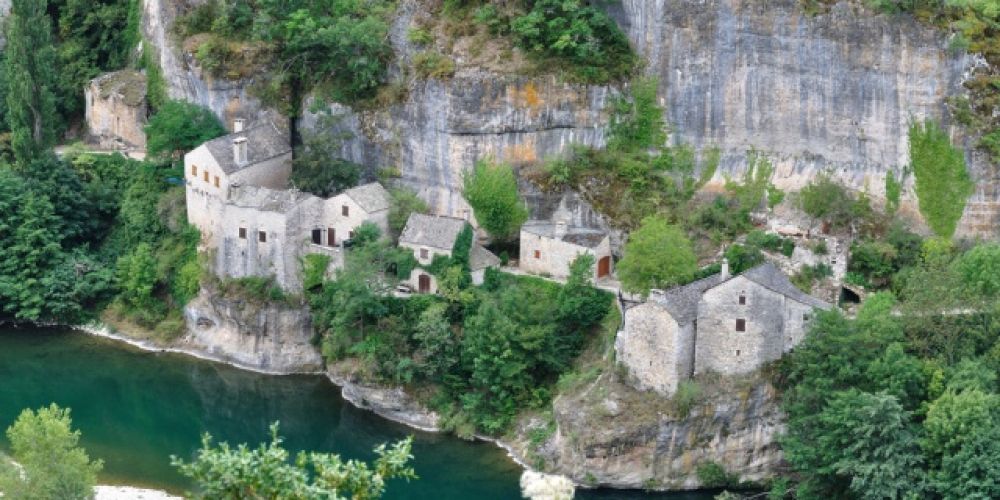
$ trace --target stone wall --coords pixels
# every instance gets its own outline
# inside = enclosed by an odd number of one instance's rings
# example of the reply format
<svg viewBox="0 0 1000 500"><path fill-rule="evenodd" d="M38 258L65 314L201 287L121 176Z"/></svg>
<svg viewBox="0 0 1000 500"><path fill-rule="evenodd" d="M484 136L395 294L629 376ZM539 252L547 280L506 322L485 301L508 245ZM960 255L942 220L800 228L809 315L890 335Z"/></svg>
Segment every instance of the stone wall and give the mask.
<svg viewBox="0 0 1000 500"><path fill-rule="evenodd" d="M286 373L297 372L316 372L322 370L323 362L319 352L311 343L313 333L310 315L304 307L270 303L260 304L239 298L226 298L213 291L204 289L184 308L187 333L179 342L178 346L198 349L212 356L247 367L265 371Z"/></svg>
<svg viewBox="0 0 1000 500"><path fill-rule="evenodd" d="M560 239L541 236L522 229L520 233L520 251L518 264L520 269L526 272L541 275L546 275L565 280L569 275L569 265L579 256L585 254L595 256L592 278L596 280L598 271L598 261L602 258L611 256L610 240L606 237L596 248L589 248L564 241Z"/></svg>
<svg viewBox="0 0 1000 500"><path fill-rule="evenodd" d="M641 390L652 390L665 397L670 397L675 393L679 383L690 378L693 370L694 340L694 324L679 325L667 311L660 305L650 302L626 310L623 329L617 334L615 344L615 358L626 370L632 385Z"/></svg>
<svg viewBox="0 0 1000 500"><path fill-rule="evenodd" d="M146 75L133 70L124 70L106 74L91 81L85 90L85 114L88 132L91 138L103 148L123 150L144 150L146 146L145 126L147 113L146 92Z"/></svg>

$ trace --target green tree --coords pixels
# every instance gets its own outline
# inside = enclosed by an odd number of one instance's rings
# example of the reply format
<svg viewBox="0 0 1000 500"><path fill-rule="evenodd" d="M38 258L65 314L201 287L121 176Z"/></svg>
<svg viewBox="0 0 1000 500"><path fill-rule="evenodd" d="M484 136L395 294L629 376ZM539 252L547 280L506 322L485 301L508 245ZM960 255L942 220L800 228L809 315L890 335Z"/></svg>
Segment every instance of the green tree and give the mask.
<svg viewBox="0 0 1000 500"><path fill-rule="evenodd" d="M389 228L392 234L399 235L405 227L410 215L414 213L423 214L427 214L429 209L425 201L415 193L405 188L396 187L389 190L390 194L390 210L388 218Z"/></svg>
<svg viewBox="0 0 1000 500"><path fill-rule="evenodd" d="M271 441L254 449L242 444L234 448L225 443L213 445L210 434L203 435L202 445L193 461L188 463L176 457L171 457L172 464L184 475L194 480L198 487L198 494L192 494L192 498L233 500L256 499L277 499L304 500L313 498L367 500L380 498L384 494L387 481L395 478L416 479L416 473L410 465L412 444L412 438L408 438L388 447L384 444L375 448L376 459L371 465L359 460L344 460L336 454L302 452L292 460L292 454L282 447L283 440L278 434L278 423L271 425Z"/></svg>
<svg viewBox="0 0 1000 500"><path fill-rule="evenodd" d="M933 487L942 498L954 499L979 498L1000 498L1000 426L994 425L971 436L956 453L943 457L940 470L933 477Z"/></svg>
<svg viewBox="0 0 1000 500"><path fill-rule="evenodd" d="M414 338L418 346L415 356L424 368L424 372L428 379L436 380L443 375L449 373L459 360L459 344L447 316L448 304L436 303L430 306L420 315L419 320L415 327Z"/></svg>
<svg viewBox="0 0 1000 500"><path fill-rule="evenodd" d="M23 469L18 468L0 458L0 492L4 492L8 498L31 500L64 499L69 500L86 500L92 498L97 475L103 467L101 460L91 461L85 450L79 447L80 431L73 430L69 410L53 405L36 411L24 410L12 426L7 429L7 436L11 445L12 457Z"/></svg>
<svg viewBox="0 0 1000 500"><path fill-rule="evenodd" d="M9 239L0 238L6 245L0 253L0 295L3 311L18 319L34 321L47 317L48 307L46 299L47 292L45 278L51 268L57 263L61 253L55 229L58 223L51 203L43 196L29 192L12 196L12 201L23 203L0 225L7 224Z"/></svg>
<svg viewBox="0 0 1000 500"><path fill-rule="evenodd" d="M963 150L952 145L947 133L935 122L929 120L922 123L914 123L910 126L909 135L911 165L915 178L915 188L921 213L933 231L940 237L951 238L962 215L968 198L973 193L974 185L968 174Z"/></svg>
<svg viewBox="0 0 1000 500"><path fill-rule="evenodd" d="M168 101L162 105L155 115L151 117L145 129L147 136L147 151L149 155L165 157L176 159L186 152L209 140L226 134L226 130L216 116L209 110L194 104L182 101Z"/></svg>
<svg viewBox="0 0 1000 500"><path fill-rule="evenodd" d="M479 160L471 172L466 172L463 178L464 196L471 206L480 225L496 239L506 241L516 236L521 226L528 219L528 212L518 193L517 180L510 166L486 160Z"/></svg>
<svg viewBox="0 0 1000 500"><path fill-rule="evenodd" d="M1000 245L992 243L985 243L976 246L958 258L954 264L955 269L965 285L970 288L972 292L984 297L994 298L1000 293Z"/></svg>
<svg viewBox="0 0 1000 500"><path fill-rule="evenodd" d="M51 38L52 24L47 12L47 0L13 0L10 13L5 24L5 71L7 86L7 120L12 134L11 143L18 164L27 164L51 146L56 138L57 117L54 92L56 87L56 53Z"/></svg>
<svg viewBox="0 0 1000 500"><path fill-rule="evenodd" d="M157 264L151 248L147 243L141 243L128 255L121 258L118 263L118 280L122 291L121 296L127 305L135 309L140 309L152 307L154 288L157 282Z"/></svg>
<svg viewBox="0 0 1000 500"><path fill-rule="evenodd" d="M325 133L313 132L305 135L302 145L296 148L291 179L291 183L298 188L322 197L327 197L338 193L357 184L360 178L362 166L341 158L342 139L337 135Z"/></svg>
<svg viewBox="0 0 1000 500"><path fill-rule="evenodd" d="M608 149L627 152L657 149L665 146L667 139L667 129L663 117L663 109L659 106L657 94L659 81L654 78L644 78L633 81L628 96L619 98L613 101L614 118L609 127Z"/></svg>
<svg viewBox="0 0 1000 500"><path fill-rule="evenodd" d="M653 288L665 288L685 282L692 277L697 270L697 260L692 245L680 227L668 224L666 220L658 217L646 217L639 229L630 234L624 250L624 256L617 266L617 272L624 289L632 292L646 294Z"/></svg>

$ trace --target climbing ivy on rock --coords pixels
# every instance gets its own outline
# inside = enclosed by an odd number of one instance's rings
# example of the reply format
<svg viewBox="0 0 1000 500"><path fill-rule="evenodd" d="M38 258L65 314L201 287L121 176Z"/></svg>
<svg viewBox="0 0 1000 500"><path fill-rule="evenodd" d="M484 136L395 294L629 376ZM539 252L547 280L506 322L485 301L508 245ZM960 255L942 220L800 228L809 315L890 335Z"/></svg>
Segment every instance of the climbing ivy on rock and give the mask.
<svg viewBox="0 0 1000 500"><path fill-rule="evenodd" d="M949 238L954 234L957 224L963 213L967 199L973 193L974 185L968 174L963 151L952 145L946 132L935 122L929 120L921 123L912 123L909 131L911 166L915 175L916 187L920 211L930 227L938 236Z"/></svg>

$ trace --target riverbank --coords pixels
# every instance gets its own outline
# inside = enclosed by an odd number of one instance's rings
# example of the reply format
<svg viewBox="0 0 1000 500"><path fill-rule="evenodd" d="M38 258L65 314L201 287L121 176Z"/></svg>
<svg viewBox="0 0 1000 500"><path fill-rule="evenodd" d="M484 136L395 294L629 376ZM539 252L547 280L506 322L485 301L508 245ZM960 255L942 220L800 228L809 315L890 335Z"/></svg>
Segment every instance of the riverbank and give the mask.
<svg viewBox="0 0 1000 500"><path fill-rule="evenodd" d="M164 491L131 487L123 486L98 486L94 488L95 495L94 500L183 500L183 497L173 496Z"/></svg>

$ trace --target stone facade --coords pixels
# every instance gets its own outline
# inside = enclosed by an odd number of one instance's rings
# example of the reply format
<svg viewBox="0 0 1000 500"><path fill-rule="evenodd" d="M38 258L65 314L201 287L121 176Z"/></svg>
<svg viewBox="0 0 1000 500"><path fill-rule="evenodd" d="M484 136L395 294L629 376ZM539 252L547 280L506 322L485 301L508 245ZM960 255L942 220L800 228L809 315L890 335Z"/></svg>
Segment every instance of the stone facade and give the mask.
<svg viewBox="0 0 1000 500"><path fill-rule="evenodd" d="M91 139L105 149L126 150L144 150L146 146L146 138L144 130L147 120L147 110L146 95L147 83L145 75L135 70L124 70L102 75L90 81L85 91L85 114L88 132Z"/></svg>
<svg viewBox="0 0 1000 500"><path fill-rule="evenodd" d="M635 386L642 389L651 389L666 396L672 395L680 383L696 374L711 372L727 375L747 374L754 371L764 364L778 359L803 339L816 309L828 309L832 306L797 290L774 264L766 263L737 276L728 276L728 265L724 265L722 273L667 291L653 291L649 301L626 311L623 329L616 338L616 358L625 366Z"/></svg>
<svg viewBox="0 0 1000 500"><path fill-rule="evenodd" d="M592 255L595 259L592 277L596 280L608 276L612 272L613 262L609 235L602 231L576 227L565 227L560 222L554 223L543 221L530 221L522 227L520 234L520 251L519 266L521 270L535 274L550 276L561 280L569 277L570 265L578 256L585 254Z"/></svg>
<svg viewBox="0 0 1000 500"><path fill-rule="evenodd" d="M470 224L464 219L451 217L426 215L414 213L410 215L406 225L399 238L399 247L411 250L418 264L409 277L401 281L419 293L438 293L438 282L436 277L426 269L438 255L451 257L458 235ZM473 240L469 255L469 264L474 284L479 285L484 281L485 269L499 267L500 262L497 257Z"/></svg>

